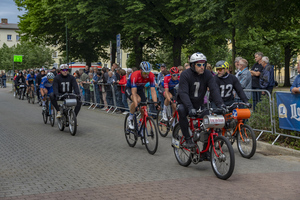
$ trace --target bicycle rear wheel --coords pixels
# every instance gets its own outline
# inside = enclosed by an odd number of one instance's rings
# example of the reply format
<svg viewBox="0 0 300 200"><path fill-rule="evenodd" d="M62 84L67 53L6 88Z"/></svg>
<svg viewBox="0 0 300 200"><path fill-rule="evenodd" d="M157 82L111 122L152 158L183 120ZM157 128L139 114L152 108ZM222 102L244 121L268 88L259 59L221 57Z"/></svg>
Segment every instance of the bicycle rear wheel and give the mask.
<svg viewBox="0 0 300 200"><path fill-rule="evenodd" d="M184 137L179 124L176 124L174 128L174 130L172 134L172 144L177 162L181 165L186 167L190 165L192 160L191 159L191 154L189 150L183 147L183 145L185 142Z"/></svg>
<svg viewBox="0 0 300 200"><path fill-rule="evenodd" d="M166 137L167 136L169 131L170 131L170 127L168 122L163 122L161 121L162 117L162 111L158 111L157 114L156 120L159 134L163 137Z"/></svg>
<svg viewBox="0 0 300 200"><path fill-rule="evenodd" d="M62 117L58 118L57 117L58 124L57 122L59 130L62 131L63 131L65 127L65 123L64 116L65 118L64 114Z"/></svg>
<svg viewBox="0 0 300 200"><path fill-rule="evenodd" d="M219 136L214 139L214 146L211 141L211 145L210 149L211 157L211 165L216 176L221 179L225 180L229 178L232 174L234 169L235 164L235 160L234 153L232 146L228 140L223 136Z"/></svg>
<svg viewBox="0 0 300 200"><path fill-rule="evenodd" d="M127 122L128 116L129 118L129 113L128 113L125 118L124 126L124 130L125 136L127 142L130 147L134 147L136 145L137 141L137 137L134 133L134 131L135 131L137 130L133 130L129 129L129 127Z"/></svg>
<svg viewBox="0 0 300 200"><path fill-rule="evenodd" d="M241 132L237 132L237 146L240 153L244 158L250 158L255 154L256 148L256 138L253 130L249 125L245 125L245 124L241 126Z"/></svg>
<svg viewBox="0 0 300 200"><path fill-rule="evenodd" d="M153 119L154 118L148 117L147 116L145 124L143 126L143 130L145 142L146 150L147 148L148 153L153 155L157 151L158 143L158 137L156 125Z"/></svg>
<svg viewBox="0 0 300 200"><path fill-rule="evenodd" d="M31 95L30 97L31 93L30 90L28 95L27 93L27 98L29 104L31 100Z"/></svg>
<svg viewBox="0 0 300 200"><path fill-rule="evenodd" d="M70 109L69 114L68 112L69 126L69 130L71 135L74 136L75 136L77 129L77 120L76 115L73 109Z"/></svg>
<svg viewBox="0 0 300 200"><path fill-rule="evenodd" d="M34 90L32 90L31 93L31 103L34 104L35 103L35 99Z"/></svg>

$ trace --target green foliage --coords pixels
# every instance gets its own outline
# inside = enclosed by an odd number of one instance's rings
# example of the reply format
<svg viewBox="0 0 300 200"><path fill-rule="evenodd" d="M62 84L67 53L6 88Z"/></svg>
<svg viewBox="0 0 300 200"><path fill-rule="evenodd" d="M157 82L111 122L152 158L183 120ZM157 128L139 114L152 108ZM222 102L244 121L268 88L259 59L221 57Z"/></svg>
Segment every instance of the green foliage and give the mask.
<svg viewBox="0 0 300 200"><path fill-rule="evenodd" d="M52 55L53 51L46 47L41 45L35 45L31 43L27 42L21 42L21 43L9 48L5 43L1 49L0 47L0 69L8 70L12 70L13 68L13 55L23 55L23 62L21 63L14 62L14 69L40 68L42 66L48 67L52 65L54 62L53 58L52 60Z"/></svg>

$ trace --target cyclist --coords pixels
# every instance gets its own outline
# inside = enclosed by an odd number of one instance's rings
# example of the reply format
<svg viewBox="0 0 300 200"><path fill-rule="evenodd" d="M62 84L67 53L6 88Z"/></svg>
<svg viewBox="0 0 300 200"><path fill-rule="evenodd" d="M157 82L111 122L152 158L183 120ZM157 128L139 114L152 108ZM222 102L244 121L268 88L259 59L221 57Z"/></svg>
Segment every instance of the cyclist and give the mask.
<svg viewBox="0 0 300 200"><path fill-rule="evenodd" d="M130 129L134 129L134 125L133 120L134 113L138 107L138 103L142 102L146 102L146 99L144 91L144 87L146 83L150 82L150 84L152 99L155 102L157 102L157 97L155 87L155 75L151 72L151 68L152 68L150 63L146 61L144 61L140 63L140 70L133 72L127 82L127 84L125 90L127 98L128 98L133 102L130 106L130 113L128 119L128 124ZM159 105L155 104L156 108L159 109ZM142 113L141 112L142 118L144 113Z"/></svg>
<svg viewBox="0 0 300 200"><path fill-rule="evenodd" d="M190 148L195 147L195 143L191 139L188 128L189 124L187 118L188 114L191 118L196 115L198 109L203 107L204 99L207 89L209 86L210 93L215 103L220 107L225 107L225 106L219 93L219 89L210 71L206 69L207 60L205 55L201 53L195 53L191 55L189 61L191 67L181 73L177 100L179 104L177 108L179 116L179 124L186 141L185 147ZM206 147L207 143L204 143L204 148Z"/></svg>
<svg viewBox="0 0 300 200"><path fill-rule="evenodd" d="M18 94L19 90L18 92L18 87L16 87L22 84L24 84L24 86L26 85L26 81L24 75L23 77L23 72L20 70L16 77L15 84L16 93ZM23 97L22 100L24 100L24 98L26 90L24 89L23 93Z"/></svg>
<svg viewBox="0 0 300 200"><path fill-rule="evenodd" d="M36 94L38 98L39 103L41 99L40 98L40 92L39 88L43 77L46 76L45 71L45 69L43 68L41 68L40 71L36 77L36 88L37 86Z"/></svg>
<svg viewBox="0 0 300 200"><path fill-rule="evenodd" d="M66 93L72 93L74 89L74 94L78 95L77 100L77 104L75 107L74 111L77 117L81 107L80 94L78 85L74 76L68 74L68 68L69 68L67 64L62 64L60 67L61 73L56 76L55 77L53 81L53 92L50 96L51 102L52 104L55 108L57 112L57 118L61 118L62 116L57 103L57 100L62 100L64 99L59 99L59 96Z"/></svg>
<svg viewBox="0 0 300 200"><path fill-rule="evenodd" d="M40 91L42 99L42 103L43 109L44 110L46 109L45 100L45 96L47 95L51 95L49 94L53 93L53 89L52 84L53 84L53 80L55 76L52 72L49 72L47 75L42 78L40 86Z"/></svg>
<svg viewBox="0 0 300 200"><path fill-rule="evenodd" d="M216 82L220 89L220 94L222 99L226 106L231 106L234 102L234 96L233 91L234 89L240 98L244 103L248 103L248 100L238 79L233 75L228 73L227 70L229 69L229 65L227 61L221 60L216 63L217 76L213 76ZM210 99L212 107L216 107L215 103L211 101L213 100L210 96Z"/></svg>
<svg viewBox="0 0 300 200"><path fill-rule="evenodd" d="M26 82L27 87L28 85L27 90L27 95L28 97L28 92L30 86L31 88L34 92L34 84L36 80L36 74L35 76L34 71L29 71L31 72L27 75Z"/></svg>
<svg viewBox="0 0 300 200"><path fill-rule="evenodd" d="M164 106L162 114L162 121L168 121L167 116L166 111L167 113L167 107L170 103L172 98L176 96L174 87L179 83L180 76L179 75L179 71L177 67L172 67L170 70L170 74L169 74L164 77L164 81L161 83L159 91L164 97L165 98L164 102ZM172 104L172 112L173 110L172 117L176 109L176 104Z"/></svg>

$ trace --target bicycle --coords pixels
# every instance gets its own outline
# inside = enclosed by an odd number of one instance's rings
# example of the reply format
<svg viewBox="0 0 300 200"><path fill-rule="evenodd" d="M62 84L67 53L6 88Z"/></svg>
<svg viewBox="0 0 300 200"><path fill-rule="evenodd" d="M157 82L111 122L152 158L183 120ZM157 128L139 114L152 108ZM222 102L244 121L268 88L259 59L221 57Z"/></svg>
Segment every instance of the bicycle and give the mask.
<svg viewBox="0 0 300 200"><path fill-rule="evenodd" d="M127 118L129 117L130 113L127 114L125 118L124 127L125 137L127 142L130 147L134 147L136 145L138 137L140 137L142 142L146 147L147 150L149 154L153 155L157 151L158 143L158 137L156 125L154 122L153 118L148 115L147 109L147 105L150 104L154 104L154 102L142 102L138 104L138 109L143 110L144 114L143 118L139 118L139 123L137 122L138 116L137 118L138 113L137 112L134 114L134 118L133 120L135 129L134 130L130 129L127 123Z"/></svg>
<svg viewBox="0 0 300 200"><path fill-rule="evenodd" d="M59 99L65 98L63 101L63 103L59 104L59 108L62 115L62 117L57 119L59 131L63 131L65 127L69 127L70 134L73 136L76 134L77 128L77 118L75 113L73 107L77 105L77 99L76 99L78 96L72 93L66 93L60 96L59 95ZM76 97L75 99L71 97Z"/></svg>
<svg viewBox="0 0 300 200"><path fill-rule="evenodd" d="M27 99L29 104L31 102L33 105L35 100L34 90L34 88L33 90L31 85L26 86L30 88L28 88Z"/></svg>
<svg viewBox="0 0 300 200"><path fill-rule="evenodd" d="M18 95L20 100L22 99L23 101L24 97L25 84L21 83L22 84L18 84L17 87L15 98L18 98Z"/></svg>
<svg viewBox="0 0 300 200"><path fill-rule="evenodd" d="M228 139L223 136L218 135L215 131L216 128L221 128L225 125L225 120L224 116L215 114L221 111L220 109L210 109L209 114L202 117L207 110L207 109L201 110L203 111L197 110L197 117L189 117L189 130L191 137L195 143L196 147L189 149L185 147L185 138L181 131L179 123L175 126L172 136L172 147L173 147L175 156L179 164L186 167L192 163L196 164L203 161L211 161L211 165L214 172L217 177L224 180L228 179L232 174L234 170L235 162L234 151ZM197 142L205 143L207 142L205 149L199 147ZM210 158L204 156L208 154L210 149Z"/></svg>
<svg viewBox="0 0 300 200"><path fill-rule="evenodd" d="M222 135L226 137L231 143L232 145L237 139L237 147L241 155L245 158L250 158L255 154L256 148L256 137L254 132L252 128L248 125L244 124L244 119L246 119L250 118L251 114L250 109L248 109L252 107L247 106L245 103L239 102L237 102L232 104L232 105L227 107L228 112L224 115L225 119L225 125L222 129ZM243 105L247 107L248 108L239 108L239 105Z"/></svg>
<svg viewBox="0 0 300 200"><path fill-rule="evenodd" d="M171 114L170 105L169 105L166 112L168 121L161 121L162 117L162 111L158 111L157 114L156 120L158 128L159 133L162 137L166 137L171 129L172 132L173 131L175 126L178 123L179 119L178 112L176 109L173 115L172 117ZM175 103L176 105L176 101L175 100L171 100L170 104Z"/></svg>
<svg viewBox="0 0 300 200"><path fill-rule="evenodd" d="M49 120L52 127L54 126L55 122L55 109L52 105L50 100L49 102L49 96L43 98L46 98L45 107L46 109L42 111L43 119L43 120L46 125L48 117L49 117Z"/></svg>

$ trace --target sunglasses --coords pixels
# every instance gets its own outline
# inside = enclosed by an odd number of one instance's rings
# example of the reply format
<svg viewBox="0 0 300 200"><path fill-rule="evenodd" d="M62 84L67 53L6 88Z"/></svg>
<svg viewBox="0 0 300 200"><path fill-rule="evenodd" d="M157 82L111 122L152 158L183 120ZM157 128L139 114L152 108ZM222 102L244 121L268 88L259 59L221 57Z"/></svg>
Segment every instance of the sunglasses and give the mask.
<svg viewBox="0 0 300 200"><path fill-rule="evenodd" d="M68 71L68 69L62 69L63 73L64 72Z"/></svg>
<svg viewBox="0 0 300 200"><path fill-rule="evenodd" d="M215 70L220 71L221 71L225 68L218 68Z"/></svg>
<svg viewBox="0 0 300 200"><path fill-rule="evenodd" d="M150 72L142 72L143 75L149 75Z"/></svg>
<svg viewBox="0 0 300 200"><path fill-rule="evenodd" d="M195 64L199 67L203 67L201 66L205 67L205 63L199 63Z"/></svg>
<svg viewBox="0 0 300 200"><path fill-rule="evenodd" d="M178 74L172 74L172 76L176 77L180 75Z"/></svg>
<svg viewBox="0 0 300 200"><path fill-rule="evenodd" d="M53 81L53 79L48 79L48 81Z"/></svg>

